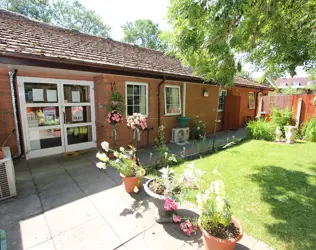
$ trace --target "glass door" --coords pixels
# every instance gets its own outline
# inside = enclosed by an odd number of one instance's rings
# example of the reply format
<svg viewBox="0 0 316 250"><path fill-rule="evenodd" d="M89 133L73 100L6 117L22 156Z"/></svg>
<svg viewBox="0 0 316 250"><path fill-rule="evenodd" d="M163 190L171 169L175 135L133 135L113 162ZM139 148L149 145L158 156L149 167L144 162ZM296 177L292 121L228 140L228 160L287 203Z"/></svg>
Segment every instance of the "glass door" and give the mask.
<svg viewBox="0 0 316 250"><path fill-rule="evenodd" d="M65 136L65 144L66 152L68 152L94 147L96 147L95 136L95 127L94 104L93 82L74 81L70 81L64 80L62 86L62 105L63 117L64 123L63 128Z"/></svg>
<svg viewBox="0 0 316 250"><path fill-rule="evenodd" d="M96 147L95 115L94 110L94 101L93 82L87 81L79 81L52 79L28 77L18 77L20 102L23 130L24 143L26 152L26 158L28 159L66 152L68 152Z"/></svg>
<svg viewBox="0 0 316 250"><path fill-rule="evenodd" d="M61 116L60 91L60 87L57 81L50 79L44 79L26 78L19 84L21 108L21 112L23 123L23 132L27 158L31 158L44 156L52 154L52 152L57 153L64 152L64 144Z"/></svg>

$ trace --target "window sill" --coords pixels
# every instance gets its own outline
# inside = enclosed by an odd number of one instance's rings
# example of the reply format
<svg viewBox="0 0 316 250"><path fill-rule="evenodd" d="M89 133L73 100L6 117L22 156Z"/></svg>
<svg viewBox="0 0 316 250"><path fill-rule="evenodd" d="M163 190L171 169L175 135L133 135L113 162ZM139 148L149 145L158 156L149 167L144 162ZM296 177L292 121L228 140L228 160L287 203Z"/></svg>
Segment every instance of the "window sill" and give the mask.
<svg viewBox="0 0 316 250"><path fill-rule="evenodd" d="M178 116L182 114L183 113L179 113L175 114L164 114L164 116Z"/></svg>

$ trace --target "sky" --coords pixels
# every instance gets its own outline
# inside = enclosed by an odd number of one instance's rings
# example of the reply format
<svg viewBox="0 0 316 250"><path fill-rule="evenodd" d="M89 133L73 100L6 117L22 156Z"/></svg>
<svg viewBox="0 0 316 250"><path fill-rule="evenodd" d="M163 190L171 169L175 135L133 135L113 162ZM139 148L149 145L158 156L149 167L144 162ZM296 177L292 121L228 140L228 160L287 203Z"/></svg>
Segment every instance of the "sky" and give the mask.
<svg viewBox="0 0 316 250"><path fill-rule="evenodd" d="M111 38L120 41L123 37L123 31L121 27L124 24L128 21L134 21L138 19L150 19L159 24L159 26L162 30L166 30L168 27L165 18L167 12L167 8L170 0L81 0L79 1L89 9L94 10L101 16L105 23L111 27Z"/></svg>
<svg viewBox="0 0 316 250"><path fill-rule="evenodd" d="M95 10L97 14L99 14L105 23L111 27L111 38L115 40L120 41L123 37L123 31L121 27L124 24L128 21L132 22L138 19L149 19L159 24L160 29L164 30L168 29L168 25L166 19L167 9L169 5L170 0L78 0L90 10ZM252 78L258 78L262 76L264 72L257 71L252 73ZM307 76L304 70L300 67L297 71L297 76ZM244 69L248 70L252 67L248 64L244 65Z"/></svg>

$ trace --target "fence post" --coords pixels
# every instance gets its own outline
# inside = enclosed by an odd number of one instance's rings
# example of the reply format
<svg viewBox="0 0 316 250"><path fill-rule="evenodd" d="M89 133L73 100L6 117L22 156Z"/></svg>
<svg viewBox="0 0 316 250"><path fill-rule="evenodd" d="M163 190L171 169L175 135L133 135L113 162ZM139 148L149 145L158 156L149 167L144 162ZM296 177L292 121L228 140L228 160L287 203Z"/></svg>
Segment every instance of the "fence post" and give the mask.
<svg viewBox="0 0 316 250"><path fill-rule="evenodd" d="M302 106L302 100L304 99L300 98L299 97L298 103L296 115L296 123L295 127L298 129L299 129L300 123L301 110Z"/></svg>

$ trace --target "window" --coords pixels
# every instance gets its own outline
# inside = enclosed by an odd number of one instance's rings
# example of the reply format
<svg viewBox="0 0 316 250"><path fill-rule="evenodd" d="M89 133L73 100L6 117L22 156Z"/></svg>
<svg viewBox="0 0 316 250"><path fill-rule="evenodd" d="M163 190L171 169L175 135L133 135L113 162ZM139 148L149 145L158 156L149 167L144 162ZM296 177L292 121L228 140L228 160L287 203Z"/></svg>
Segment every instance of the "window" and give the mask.
<svg viewBox="0 0 316 250"><path fill-rule="evenodd" d="M181 114L181 103L180 90L180 86L174 86L166 85L164 89L165 103L165 115L177 115Z"/></svg>
<svg viewBox="0 0 316 250"><path fill-rule="evenodd" d="M300 82L295 82L294 85L295 87L299 87L301 85Z"/></svg>
<svg viewBox="0 0 316 250"><path fill-rule="evenodd" d="M249 92L248 97L248 108L251 109L255 109L255 101L254 94L253 92Z"/></svg>
<svg viewBox="0 0 316 250"><path fill-rule="evenodd" d="M126 116L134 115L132 114L135 113L140 113L146 116L148 116L148 84L146 83L126 82Z"/></svg>
<svg viewBox="0 0 316 250"><path fill-rule="evenodd" d="M225 98L227 95L227 90L220 90L219 98L218 111L222 112L223 110L224 112L225 102Z"/></svg>
<svg viewBox="0 0 316 250"><path fill-rule="evenodd" d="M289 85L285 82L281 84L281 87L285 88L286 87Z"/></svg>

